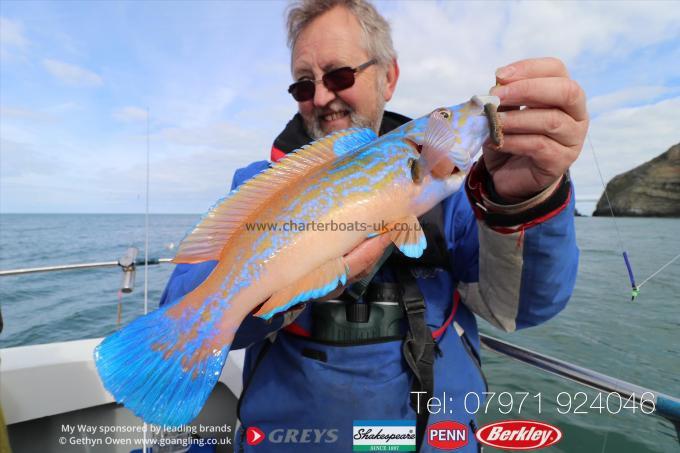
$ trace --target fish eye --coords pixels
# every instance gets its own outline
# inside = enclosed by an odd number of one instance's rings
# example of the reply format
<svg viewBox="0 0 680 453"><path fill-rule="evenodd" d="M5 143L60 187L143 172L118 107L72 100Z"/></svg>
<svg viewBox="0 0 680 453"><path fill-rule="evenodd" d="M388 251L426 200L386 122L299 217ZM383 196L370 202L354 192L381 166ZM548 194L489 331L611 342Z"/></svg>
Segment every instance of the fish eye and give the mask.
<svg viewBox="0 0 680 453"><path fill-rule="evenodd" d="M445 119L450 119L451 115L447 110L440 110L439 113L440 116Z"/></svg>

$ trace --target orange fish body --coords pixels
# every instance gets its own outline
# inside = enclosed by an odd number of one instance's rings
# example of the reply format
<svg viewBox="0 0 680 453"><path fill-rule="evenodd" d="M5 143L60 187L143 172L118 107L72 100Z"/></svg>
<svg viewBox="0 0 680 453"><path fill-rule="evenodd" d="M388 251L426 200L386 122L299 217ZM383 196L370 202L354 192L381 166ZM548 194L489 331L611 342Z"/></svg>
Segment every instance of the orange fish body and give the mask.
<svg viewBox="0 0 680 453"><path fill-rule="evenodd" d="M435 110L432 114L410 122L378 139L369 129L349 129L332 134L291 154L236 189L212 208L181 244L174 262L189 263L218 260L216 267L202 284L183 298L134 321L123 329L106 338L96 349L95 358L102 381L115 398L148 422L173 426L186 423L197 415L218 378L237 329L248 314L263 303L255 315L266 319L299 303L322 297L346 282L347 270L342 257L368 238L380 234L386 234L406 256L419 257L427 245L417 218L460 188L474 156L489 133L487 119L482 115L484 99L474 98L456 107ZM140 376L148 376L149 385L139 385Z"/></svg>

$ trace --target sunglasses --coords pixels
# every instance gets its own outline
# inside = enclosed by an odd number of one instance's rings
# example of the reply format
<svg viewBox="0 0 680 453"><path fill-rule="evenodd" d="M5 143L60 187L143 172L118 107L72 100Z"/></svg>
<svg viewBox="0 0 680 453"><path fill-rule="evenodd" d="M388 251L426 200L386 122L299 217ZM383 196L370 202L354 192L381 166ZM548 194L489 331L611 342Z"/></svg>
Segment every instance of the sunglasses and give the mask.
<svg viewBox="0 0 680 453"><path fill-rule="evenodd" d="M343 67L330 71L322 76L322 80L302 80L294 83L289 86L288 91L297 102L304 102L313 99L315 92L316 83L322 82L327 89L334 92L340 91L349 88L355 84L355 74L376 63L377 59L372 59L367 62L353 68L349 67Z"/></svg>

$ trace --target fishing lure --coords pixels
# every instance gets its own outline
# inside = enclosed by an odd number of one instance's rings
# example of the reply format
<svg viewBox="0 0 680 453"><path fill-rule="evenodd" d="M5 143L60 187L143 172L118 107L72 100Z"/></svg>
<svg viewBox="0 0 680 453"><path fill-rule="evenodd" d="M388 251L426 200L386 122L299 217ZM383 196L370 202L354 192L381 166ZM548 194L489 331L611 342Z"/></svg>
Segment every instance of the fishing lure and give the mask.
<svg viewBox="0 0 680 453"><path fill-rule="evenodd" d="M215 205L181 243L174 263L197 263L218 259L218 263L206 280L191 293L138 319L103 340L95 350L95 362L103 384L117 400L147 422L168 426L184 425L197 416L218 379L236 332L243 319L261 304L255 315L266 319L297 304L321 297L347 282L347 268L342 257L368 238L383 233L408 257L419 257L428 244L417 218L460 188L476 154L492 130L492 139L500 144L500 131L494 111L500 100L486 95L452 107L435 109L431 114L412 121L379 138L371 129L348 129L331 134L291 154L237 188Z"/></svg>

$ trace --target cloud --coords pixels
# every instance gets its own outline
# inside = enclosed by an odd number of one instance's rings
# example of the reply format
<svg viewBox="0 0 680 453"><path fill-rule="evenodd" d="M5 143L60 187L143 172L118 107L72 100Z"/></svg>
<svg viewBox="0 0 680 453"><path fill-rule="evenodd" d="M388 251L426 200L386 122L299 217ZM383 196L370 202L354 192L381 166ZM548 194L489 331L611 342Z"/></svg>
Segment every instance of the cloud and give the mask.
<svg viewBox="0 0 680 453"><path fill-rule="evenodd" d="M189 127L204 125L220 117L224 112L234 101L238 94L235 90L225 86L207 86L197 82L193 85L179 84L174 82L167 85L161 100L156 107L151 109L151 118L173 119L177 123Z"/></svg>
<svg viewBox="0 0 680 453"><path fill-rule="evenodd" d="M494 69L520 59L553 55L563 60L572 72L597 72L597 79L618 77L617 66L626 62L625 72L635 71L643 78L655 73L648 68L639 68L626 59L653 45L672 42L680 37L680 9L673 6L671 2L650 3L621 2L614 8L608 3L554 2L398 2L385 8L385 12L393 28L393 37L401 66L400 83L390 108L409 114L419 115L443 103L459 103L474 94L486 93L494 83ZM638 85L655 85L643 81Z"/></svg>
<svg viewBox="0 0 680 453"><path fill-rule="evenodd" d="M119 109L113 112L113 116L116 120L124 122L133 122L146 121L147 117L147 111L141 108L132 106L128 106Z"/></svg>
<svg viewBox="0 0 680 453"><path fill-rule="evenodd" d="M48 113L27 108L17 107L0 106L0 120L6 120L10 119L38 121L42 122L47 121L55 121L56 117Z"/></svg>
<svg viewBox="0 0 680 453"><path fill-rule="evenodd" d="M103 84L103 80L101 76L93 72L75 65L51 59L43 59L43 65L52 75L66 84L80 86L99 86Z"/></svg>
<svg viewBox="0 0 680 453"><path fill-rule="evenodd" d="M25 36L22 24L18 21L14 21L4 17L0 17L0 60L9 60L17 54L20 54L26 50L30 44L29 40Z"/></svg>
<svg viewBox="0 0 680 453"><path fill-rule="evenodd" d="M634 104L642 103L645 104L652 100L657 99L674 91L679 91L670 87L662 86L635 86L607 94L591 98L588 102L588 110L591 116L597 116L598 114Z"/></svg>
<svg viewBox="0 0 680 453"><path fill-rule="evenodd" d="M150 176L150 188L152 211L168 213L203 213L219 199L228 193L232 176L235 170L248 164L254 160L266 159L267 154L266 150L256 156L242 153L237 147L223 149L219 152L213 149L191 148L178 152L170 152L166 149L161 149L161 144L152 144L151 149ZM128 205L144 190L146 179L146 166L141 162L131 161L108 162L108 166L99 166L90 170L86 179L82 182L83 187L96 187L112 194L116 200ZM107 203L107 209L112 207Z"/></svg>
<svg viewBox="0 0 680 453"><path fill-rule="evenodd" d="M605 182L617 175L652 159L680 141L680 132L677 127L677 113L680 108L680 96L644 106L621 108L604 113L591 122L589 136L596 154ZM578 198L597 198L602 192L602 185L599 179L590 143L586 142L580 157L572 168L572 174L576 184Z"/></svg>
<svg viewBox="0 0 680 453"><path fill-rule="evenodd" d="M0 16L0 40L2 47L26 48L29 44L29 40L25 37L22 24Z"/></svg>
<svg viewBox="0 0 680 453"><path fill-rule="evenodd" d="M195 127L172 127L163 129L154 135L159 139L173 145L196 148L210 148L218 150L233 149L239 149L247 155L248 150L263 150L268 151L269 142L260 138L266 135L252 129L228 122L219 121Z"/></svg>
<svg viewBox="0 0 680 453"><path fill-rule="evenodd" d="M54 175L61 172L63 166L56 158L38 150L32 145L2 138L0 138L0 154L2 163L1 169L2 179L6 182L11 179L16 181L29 175L48 176Z"/></svg>

